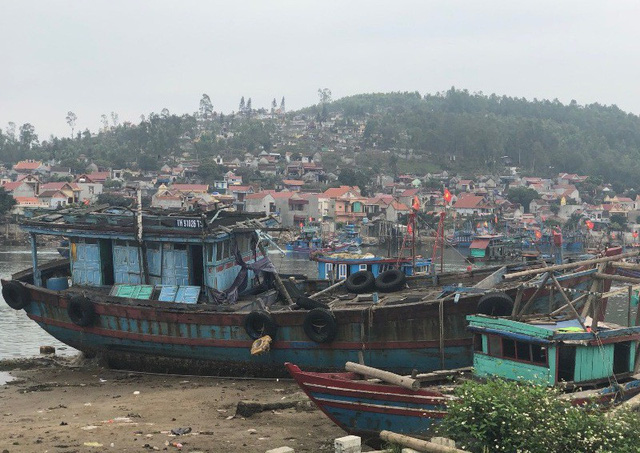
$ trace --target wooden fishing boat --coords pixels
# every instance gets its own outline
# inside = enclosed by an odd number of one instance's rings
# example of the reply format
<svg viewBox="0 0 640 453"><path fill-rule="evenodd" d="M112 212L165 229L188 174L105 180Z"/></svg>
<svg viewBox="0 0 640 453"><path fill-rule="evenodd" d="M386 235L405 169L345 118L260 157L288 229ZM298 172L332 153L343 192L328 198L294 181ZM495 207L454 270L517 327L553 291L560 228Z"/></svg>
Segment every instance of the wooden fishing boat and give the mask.
<svg viewBox="0 0 640 453"><path fill-rule="evenodd" d="M364 361L371 365L401 373L469 366L472 361L472 336L466 330L466 316L477 312L506 314L519 299L530 300L526 307L527 312L546 311L562 302L561 293L527 284L529 273L512 279L522 265L489 268L467 272L405 277L397 281L398 269L390 268L376 278L367 271L347 272L346 279L331 286L330 281L279 276L265 252L265 231L277 225L271 217L223 210L210 213L173 213L109 208L39 216L26 220L22 226L31 236L33 265L1 283L4 301L13 308L24 310L29 317L57 339L89 355L101 355L111 367L169 372L264 376L285 374L283 362L295 362L308 369L327 370L340 369L346 361ZM38 263L37 235L51 235L70 239L70 259L44 264ZM595 269L582 271L576 265L577 272L557 276L563 286L577 290L589 290ZM259 355L251 355L252 342L267 335L272 339L269 350Z"/></svg>
<svg viewBox="0 0 640 453"><path fill-rule="evenodd" d="M624 327L600 324L596 334L591 329L592 325L587 321L587 332L576 319L560 320L548 317L521 322L508 319L477 315L468 317L470 330L474 335L474 348L473 373L476 378L502 378L552 387L562 387L567 393L560 397L570 399L573 405L610 404L628 399L640 393L640 374L635 374L640 327ZM384 430L425 438L431 429L446 415L447 407L455 398L453 378L468 374L469 369L430 373L402 378L404 386L372 380L357 372L323 373L302 371L297 365L286 363L288 371L313 402L335 423L349 433L362 436L366 439L375 439ZM360 370L365 374L378 375L365 367L350 363L348 368ZM428 386L415 386L415 382L421 383Z"/></svg>

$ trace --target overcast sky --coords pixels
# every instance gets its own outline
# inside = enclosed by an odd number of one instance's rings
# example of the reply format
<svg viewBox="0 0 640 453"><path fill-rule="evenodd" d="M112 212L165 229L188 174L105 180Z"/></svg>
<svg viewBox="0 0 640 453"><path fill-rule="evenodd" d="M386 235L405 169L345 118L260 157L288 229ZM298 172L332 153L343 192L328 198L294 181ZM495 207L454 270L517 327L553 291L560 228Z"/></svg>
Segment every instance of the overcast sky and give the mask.
<svg viewBox="0 0 640 453"><path fill-rule="evenodd" d="M251 97L253 108L270 107L271 99L285 96L288 111L317 103L317 88L330 88L335 98L366 92L411 91L433 93L453 87L534 99L557 98L564 102L615 104L625 110L640 114L640 62L637 51L640 40L640 2L556 1L397 1L272 1L172 1L162 0L54 1L0 0L0 128L4 130L9 122L34 124L41 139L70 132L64 117L70 109L78 116L77 129L99 129L101 113L117 112L121 121L139 122L140 115L168 108L173 114L196 112L201 94L208 93L217 112L237 110L240 96Z"/></svg>

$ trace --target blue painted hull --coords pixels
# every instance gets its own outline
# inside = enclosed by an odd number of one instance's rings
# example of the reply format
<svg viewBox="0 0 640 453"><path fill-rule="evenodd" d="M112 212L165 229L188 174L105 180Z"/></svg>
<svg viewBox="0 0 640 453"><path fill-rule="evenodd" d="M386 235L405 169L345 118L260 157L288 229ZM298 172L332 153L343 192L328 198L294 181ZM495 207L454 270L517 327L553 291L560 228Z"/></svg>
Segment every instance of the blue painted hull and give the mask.
<svg viewBox="0 0 640 453"><path fill-rule="evenodd" d="M65 291L56 291L22 283L30 301L25 308L27 315L57 339L88 354L104 355L113 367L191 373L239 375L284 375L283 362L296 362L308 369L323 370L341 369L346 361L362 361L371 366L405 374L417 369L425 371L457 368L472 365L472 336L466 329L466 316L476 313L480 294L466 294L458 300L422 301L418 298L398 304L377 304L358 307L336 307L332 310L337 326L336 338L330 343L317 343L310 340L303 328L307 310L278 310L270 313L277 328L270 351L254 357L250 353L253 340L244 328L250 310L228 312L217 306L119 298L88 290L85 294L95 311L96 319L85 327L73 323L68 312L69 302L75 288ZM587 275L571 281L562 281L565 286L586 289L591 280ZM549 293L541 290L534 306L544 312L549 306ZM408 281L414 292L419 288L427 289L430 279L415 278ZM515 298L516 285L506 292ZM555 293L555 305L561 303L561 296ZM529 287L525 292L531 295L535 289ZM441 327L438 319L444 319Z"/></svg>

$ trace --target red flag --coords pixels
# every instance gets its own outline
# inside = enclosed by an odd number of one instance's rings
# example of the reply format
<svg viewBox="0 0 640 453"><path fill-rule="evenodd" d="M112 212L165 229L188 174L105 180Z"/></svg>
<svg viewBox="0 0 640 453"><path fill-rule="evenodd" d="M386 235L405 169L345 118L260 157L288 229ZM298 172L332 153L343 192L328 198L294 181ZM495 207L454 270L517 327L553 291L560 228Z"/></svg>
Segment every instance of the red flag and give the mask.
<svg viewBox="0 0 640 453"><path fill-rule="evenodd" d="M588 229L590 230L594 228L594 222L590 221L592 220L588 220L585 222Z"/></svg>
<svg viewBox="0 0 640 453"><path fill-rule="evenodd" d="M415 211L419 211L420 209L420 205L419 198L416 196L414 196L413 200L412 207Z"/></svg>
<svg viewBox="0 0 640 453"><path fill-rule="evenodd" d="M536 239L540 239L542 238L542 234L540 230L536 230L535 233L535 235Z"/></svg>
<svg viewBox="0 0 640 453"><path fill-rule="evenodd" d="M452 199L452 195L449 190L445 188L443 194L445 202L450 203Z"/></svg>
<svg viewBox="0 0 640 453"><path fill-rule="evenodd" d="M633 237L636 238L637 238L639 234L638 233L637 231L634 231L632 234Z"/></svg>
<svg viewBox="0 0 640 453"><path fill-rule="evenodd" d="M408 234L412 234L413 232L413 228L410 222L407 227L407 232Z"/></svg>

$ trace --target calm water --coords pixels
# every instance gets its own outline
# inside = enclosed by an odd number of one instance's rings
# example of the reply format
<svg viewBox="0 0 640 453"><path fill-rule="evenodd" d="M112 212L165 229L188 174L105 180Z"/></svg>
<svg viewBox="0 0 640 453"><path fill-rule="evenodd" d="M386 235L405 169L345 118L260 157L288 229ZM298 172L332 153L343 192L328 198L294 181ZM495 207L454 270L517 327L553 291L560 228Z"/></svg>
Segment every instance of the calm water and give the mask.
<svg viewBox="0 0 640 453"><path fill-rule="evenodd" d="M2 299L0 303L0 359L25 357L38 355L40 345L53 345L60 354L68 354L76 351L57 341L43 330L34 322L28 318L23 310L14 310L7 306ZM22 270L31 266L31 257L30 250L26 247L12 247L0 246L0 276L7 279L14 273ZM54 249L49 250L45 249L39 253L39 260L43 262L57 258L59 253Z"/></svg>
<svg viewBox="0 0 640 453"><path fill-rule="evenodd" d="M0 359L26 357L38 355L40 345L53 345L60 354L74 354L75 350L57 341L43 330L34 322L29 319L22 310L16 311L8 307L2 299L0 303ZM25 247L0 247L0 277L7 278L14 273L31 266L30 251ZM313 278L317 277L316 263L308 260L305 255L292 255L282 256L273 252L270 257L279 271L285 273L299 273L306 274ZM627 306L626 297L618 297L610 302L607 318L611 321L626 325L627 313ZM445 250L446 270L463 270L467 266L462 256L455 250ZM43 262L59 257L55 249L44 249L39 252L39 259ZM367 248L366 252L386 254L386 250ZM430 256L431 252L425 248L417 251L425 256Z"/></svg>

